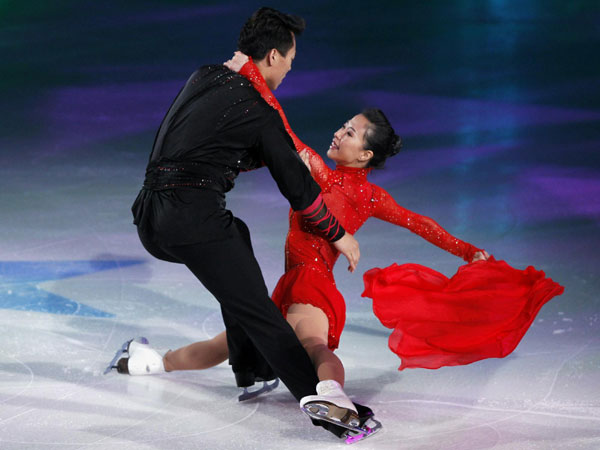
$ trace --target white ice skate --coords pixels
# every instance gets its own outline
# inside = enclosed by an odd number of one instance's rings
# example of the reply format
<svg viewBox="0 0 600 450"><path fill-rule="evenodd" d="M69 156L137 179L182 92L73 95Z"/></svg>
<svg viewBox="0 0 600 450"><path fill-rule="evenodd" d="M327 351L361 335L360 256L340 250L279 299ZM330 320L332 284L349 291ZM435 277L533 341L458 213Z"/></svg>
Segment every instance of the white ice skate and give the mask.
<svg viewBox="0 0 600 450"><path fill-rule="evenodd" d="M354 405L344 392L340 384L334 380L325 380L318 383L316 387L317 395L303 397L300 402L300 408L313 419L322 420L356 431L365 431L360 426L360 418Z"/></svg>
<svg viewBox="0 0 600 450"><path fill-rule="evenodd" d="M129 347L129 358L122 358L117 365L118 366L117 370L121 373L127 373L130 375L147 375L165 373L165 370L163 360L163 356L155 350L148 344L132 341Z"/></svg>
<svg viewBox="0 0 600 450"><path fill-rule="evenodd" d="M128 354L130 345L135 341L136 341L142 344L148 344L148 340L144 337L139 337L137 338L128 340L124 342L120 348L116 351L115 355L105 370L104 375L108 374L113 369L118 369L117 362L118 361L123 358L123 356Z"/></svg>
<svg viewBox="0 0 600 450"><path fill-rule="evenodd" d="M148 340L142 336L125 342L117 352L115 356L104 373L107 373L116 368L119 373L134 375L146 375L164 373L165 371L162 356L150 346Z"/></svg>

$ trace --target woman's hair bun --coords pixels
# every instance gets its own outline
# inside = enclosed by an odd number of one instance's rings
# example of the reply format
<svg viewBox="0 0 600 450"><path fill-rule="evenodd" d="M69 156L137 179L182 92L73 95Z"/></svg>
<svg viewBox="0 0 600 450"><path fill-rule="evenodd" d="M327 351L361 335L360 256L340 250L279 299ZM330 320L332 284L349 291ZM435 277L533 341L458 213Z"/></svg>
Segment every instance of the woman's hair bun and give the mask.
<svg viewBox="0 0 600 450"><path fill-rule="evenodd" d="M365 141L364 148L373 151L373 156L366 167L372 168L383 168L386 159L398 153L402 146L402 140L395 132L389 121L385 115L380 109L374 108L366 108L362 113L370 123L369 127L365 135Z"/></svg>
<svg viewBox="0 0 600 450"><path fill-rule="evenodd" d="M396 134L394 134L390 148L390 152L389 155L390 157L395 155L400 152L401 149L403 144L401 137Z"/></svg>

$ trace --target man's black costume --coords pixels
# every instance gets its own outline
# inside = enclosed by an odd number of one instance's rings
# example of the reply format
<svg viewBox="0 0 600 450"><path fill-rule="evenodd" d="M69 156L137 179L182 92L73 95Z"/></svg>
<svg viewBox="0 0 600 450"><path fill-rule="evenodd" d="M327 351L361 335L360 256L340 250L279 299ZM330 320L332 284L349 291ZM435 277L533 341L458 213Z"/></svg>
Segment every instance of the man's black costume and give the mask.
<svg viewBox="0 0 600 450"><path fill-rule="evenodd" d="M235 179L240 171L251 170L266 165L279 188L294 210L300 211L333 242L342 237L345 231L328 212L321 198L319 188L297 154L278 113L268 105L246 79L221 65L202 67L192 75L173 103L162 123L155 140L143 187L132 208L141 241L152 255L163 260L185 264L220 303L227 332L230 361L239 386L251 385L255 379L271 379L277 374L297 399L314 394L318 379L311 361L292 330L269 297L260 269L252 251L248 227L225 208L225 193L233 188Z"/></svg>

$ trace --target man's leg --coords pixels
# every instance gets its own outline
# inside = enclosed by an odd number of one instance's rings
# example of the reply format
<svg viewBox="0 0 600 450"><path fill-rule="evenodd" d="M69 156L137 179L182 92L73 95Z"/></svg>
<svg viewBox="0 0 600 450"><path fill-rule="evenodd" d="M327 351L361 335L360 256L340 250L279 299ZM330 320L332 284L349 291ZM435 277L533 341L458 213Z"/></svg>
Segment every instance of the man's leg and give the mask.
<svg viewBox="0 0 600 450"><path fill-rule="evenodd" d="M168 252L186 265L215 297L220 302L222 310L228 321L235 321L235 332L241 342L240 348L247 348L249 340L268 363L276 374L298 400L305 396L314 394L316 385L319 381L310 359L291 328L269 297L260 269L251 249L245 241L243 230L230 238L222 241L167 248Z"/></svg>
<svg viewBox="0 0 600 450"><path fill-rule="evenodd" d="M146 251L156 258L168 262L179 263L181 264L182 262L172 255L168 253L156 243L154 242L152 233L150 231L141 229L138 226L137 230L139 239Z"/></svg>
<svg viewBox="0 0 600 450"><path fill-rule="evenodd" d="M227 346L229 354L229 363L232 367L238 387L248 387L254 385L256 381L265 381L275 379L276 375L261 353L257 350L254 344L238 321L222 308L222 314L226 329L226 334Z"/></svg>
<svg viewBox="0 0 600 450"><path fill-rule="evenodd" d="M276 375L263 356L256 349L252 341L235 318L222 308L222 316L227 329L227 343L229 351L229 361L236 378L236 382L239 387L245 387L253 385L257 378L264 381L274 379ZM244 243L254 256L249 229L241 219L234 217L234 224Z"/></svg>

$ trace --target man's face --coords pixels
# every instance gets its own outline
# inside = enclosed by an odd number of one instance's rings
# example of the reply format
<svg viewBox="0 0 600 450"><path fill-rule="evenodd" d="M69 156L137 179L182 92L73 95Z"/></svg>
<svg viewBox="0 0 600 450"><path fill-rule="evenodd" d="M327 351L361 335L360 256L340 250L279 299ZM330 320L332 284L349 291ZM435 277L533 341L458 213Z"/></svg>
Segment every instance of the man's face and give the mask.
<svg viewBox="0 0 600 450"><path fill-rule="evenodd" d="M276 55L272 63L269 75L266 79L267 84L271 90L277 89L291 68L296 54L296 48L295 37L293 37L293 44L292 46L285 56L284 56L276 50Z"/></svg>

